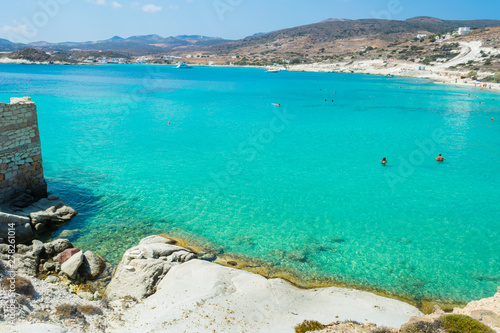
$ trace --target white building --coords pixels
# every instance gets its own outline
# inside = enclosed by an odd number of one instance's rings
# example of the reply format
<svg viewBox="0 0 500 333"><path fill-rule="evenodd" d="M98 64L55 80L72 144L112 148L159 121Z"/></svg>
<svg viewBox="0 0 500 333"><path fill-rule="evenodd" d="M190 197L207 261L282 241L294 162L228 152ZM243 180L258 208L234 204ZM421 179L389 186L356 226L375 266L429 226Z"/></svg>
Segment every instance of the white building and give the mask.
<svg viewBox="0 0 500 333"><path fill-rule="evenodd" d="M417 37L419 39L426 38L427 36L427 34L418 34Z"/></svg>
<svg viewBox="0 0 500 333"><path fill-rule="evenodd" d="M469 27L460 27L458 30L458 35L465 35L471 32L471 28Z"/></svg>
<svg viewBox="0 0 500 333"><path fill-rule="evenodd" d="M137 59L136 62L138 64L146 64L146 60L142 59Z"/></svg>

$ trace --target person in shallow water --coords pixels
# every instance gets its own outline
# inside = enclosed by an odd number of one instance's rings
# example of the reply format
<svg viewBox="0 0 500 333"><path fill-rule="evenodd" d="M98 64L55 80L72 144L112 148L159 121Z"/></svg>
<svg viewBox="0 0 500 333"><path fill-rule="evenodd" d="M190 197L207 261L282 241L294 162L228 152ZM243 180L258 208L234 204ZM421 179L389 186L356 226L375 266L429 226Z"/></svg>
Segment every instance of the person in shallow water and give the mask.
<svg viewBox="0 0 500 333"><path fill-rule="evenodd" d="M439 163L440 162L444 161L445 159L440 153L438 157L436 157L436 159Z"/></svg>
<svg viewBox="0 0 500 333"><path fill-rule="evenodd" d="M387 161L385 157L381 160L381 163L384 167L387 163Z"/></svg>

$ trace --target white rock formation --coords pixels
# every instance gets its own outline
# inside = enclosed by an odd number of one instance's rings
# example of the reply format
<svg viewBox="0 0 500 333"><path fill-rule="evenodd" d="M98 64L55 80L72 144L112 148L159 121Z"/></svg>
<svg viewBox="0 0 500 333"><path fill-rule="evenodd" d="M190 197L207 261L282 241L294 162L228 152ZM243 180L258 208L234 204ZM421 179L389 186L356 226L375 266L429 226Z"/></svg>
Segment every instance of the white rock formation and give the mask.
<svg viewBox="0 0 500 333"><path fill-rule="evenodd" d="M106 290L105 295L109 300L116 300L121 298L130 297L140 300L152 294L159 282L172 267L195 257L195 254L182 247L164 243L162 236L156 239L159 243L152 243L154 239L148 237L146 241L141 241L143 245L139 245L126 251L117 267L112 279Z"/></svg>
<svg viewBox="0 0 500 333"><path fill-rule="evenodd" d="M267 279L257 274L221 266L217 264L199 260L192 260L186 263L172 267L158 285L156 293L125 312L121 318L127 318L123 326L116 323L108 328L109 332L213 332L293 332L294 326L306 319L329 323L338 316L338 320L355 320L363 323L372 322L380 325L398 327L409 320L413 316L421 316L420 311L414 307L399 301L356 290L332 287L307 290L297 288L281 279Z"/></svg>

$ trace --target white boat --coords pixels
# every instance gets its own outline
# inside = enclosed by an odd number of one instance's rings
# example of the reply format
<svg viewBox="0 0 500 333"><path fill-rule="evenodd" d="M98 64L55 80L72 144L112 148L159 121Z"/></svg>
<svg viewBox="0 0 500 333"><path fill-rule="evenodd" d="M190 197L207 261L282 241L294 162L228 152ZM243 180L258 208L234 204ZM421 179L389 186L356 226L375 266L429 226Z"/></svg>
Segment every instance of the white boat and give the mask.
<svg viewBox="0 0 500 333"><path fill-rule="evenodd" d="M190 66L183 62L179 62L177 66L174 68L183 69L193 68L194 67Z"/></svg>
<svg viewBox="0 0 500 333"><path fill-rule="evenodd" d="M270 73L277 73L281 70L277 69L269 69L265 72Z"/></svg>

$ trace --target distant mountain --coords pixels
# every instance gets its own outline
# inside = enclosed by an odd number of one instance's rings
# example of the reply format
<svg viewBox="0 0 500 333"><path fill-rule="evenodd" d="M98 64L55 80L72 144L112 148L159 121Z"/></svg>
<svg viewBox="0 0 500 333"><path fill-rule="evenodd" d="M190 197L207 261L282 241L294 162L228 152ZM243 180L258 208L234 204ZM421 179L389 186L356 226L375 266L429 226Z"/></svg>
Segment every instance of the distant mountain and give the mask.
<svg viewBox="0 0 500 333"><path fill-rule="evenodd" d="M328 19L318 23L280 30L259 36L249 37L239 40L220 44L210 47L207 51L220 54L254 54L259 53L279 55L290 54L308 54L313 50L339 48L335 41L345 41L344 46L354 45L359 48L358 42L362 42L369 46L369 41L376 41L375 47L382 47L394 42L411 39L420 33L436 34L449 32L463 26L474 28L480 28L500 26L500 20L467 20L463 21L451 20L445 20L429 17L416 17L404 21L375 19L348 20L342 19ZM355 40L355 43L350 43Z"/></svg>
<svg viewBox="0 0 500 333"><path fill-rule="evenodd" d="M193 35L184 35L173 37L164 37L154 34L152 35L138 36L134 36L127 38L116 36L106 40L81 42L73 42L51 43L42 41L25 44L16 44L4 39L0 39L0 51L13 51L25 48L34 48L47 51L115 51L132 54L160 53L177 49L177 48L200 47L205 47L229 41L221 38Z"/></svg>
<svg viewBox="0 0 500 333"><path fill-rule="evenodd" d="M0 37L0 52L5 52L18 50L24 47L24 45L22 44L17 44L5 39L1 39Z"/></svg>

